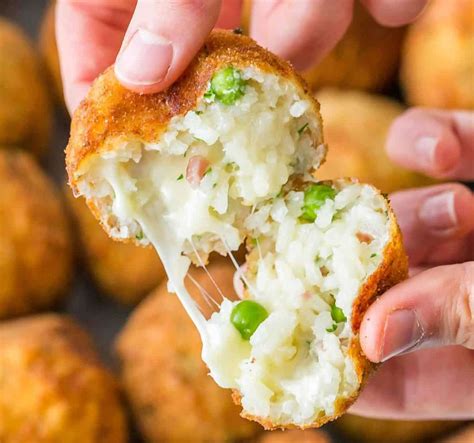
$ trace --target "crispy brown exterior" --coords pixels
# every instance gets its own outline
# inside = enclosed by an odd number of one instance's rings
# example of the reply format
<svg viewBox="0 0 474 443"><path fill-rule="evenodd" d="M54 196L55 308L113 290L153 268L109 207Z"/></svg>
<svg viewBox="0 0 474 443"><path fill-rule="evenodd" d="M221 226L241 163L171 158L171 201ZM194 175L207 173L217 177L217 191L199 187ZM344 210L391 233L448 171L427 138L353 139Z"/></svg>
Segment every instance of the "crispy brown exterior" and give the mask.
<svg viewBox="0 0 474 443"><path fill-rule="evenodd" d="M26 442L43 443L96 443L103 442L124 443L128 440L124 412L121 406L116 382L111 374L102 366L92 345L91 340L81 328L66 316L49 314L0 323L0 440L4 443L22 443Z"/></svg>
<svg viewBox="0 0 474 443"><path fill-rule="evenodd" d="M4 19L0 18L0 143L3 147L16 146L26 149L38 156L44 153L47 147L52 126L52 107L40 60L26 36L20 28Z"/></svg>
<svg viewBox="0 0 474 443"><path fill-rule="evenodd" d="M67 292L72 272L72 250L70 230L60 195L52 183L35 162L30 154L16 150L0 150L0 319L24 314L52 307L60 301Z"/></svg>
<svg viewBox="0 0 474 443"><path fill-rule="evenodd" d="M142 434L148 442L216 442L233 441L254 436L259 429L257 425L239 417L239 408L233 403L226 390L219 388L208 374L208 369L201 359L201 341L198 333L175 294L168 293L166 283L164 283L137 308L120 335L116 346L121 363L122 380L135 417ZM229 299L235 297L232 285L234 269L228 260L221 259L207 267L219 286ZM215 300L219 300L219 295L204 271L192 269L193 276ZM188 281L188 290L207 317L212 312L194 286Z"/></svg>
<svg viewBox="0 0 474 443"><path fill-rule="evenodd" d="M165 91L155 94L140 95L124 88L116 79L112 68L108 69L97 79L86 98L74 114L71 129L71 136L66 151L66 161L70 184L75 189L78 170L87 167L86 162L89 157L101 150L114 149L106 143L115 140L133 138L149 142L156 141L165 130L172 117L183 114L193 109L208 87L208 83L215 72L224 66L230 65L240 68L253 67L291 80L311 103L315 112L319 115L319 104L311 96L305 83L289 64L259 46L251 38L226 31L213 31L200 51L180 79ZM317 141L316 145L322 144L322 139Z"/></svg>
<svg viewBox="0 0 474 443"><path fill-rule="evenodd" d="M412 443L425 442L446 433L451 430L460 426L460 422L454 421L414 421L382 420L374 419L357 416L350 414L346 414L334 423L338 431L342 433L353 441L363 443L379 443L383 441L385 443Z"/></svg>
<svg viewBox="0 0 474 443"><path fill-rule="evenodd" d="M68 187L65 191L69 207L72 212L78 234L82 254L86 265L95 282L103 292L112 298L122 303L129 304L135 304L140 301L164 279L166 275L162 264L155 250L150 247L140 247L130 243L116 242L109 238L89 210L83 198L77 199L73 197L71 191Z"/></svg>
<svg viewBox="0 0 474 443"><path fill-rule="evenodd" d="M327 155L325 163L314 173L319 180L331 179L335 177L347 176L357 178L362 182L372 184L383 192L389 193L401 189L424 186L434 183L434 180L396 165L390 160L385 150L386 137L391 124L405 110L401 104L387 97L354 90L340 90L327 88L317 92L316 97L321 105L321 109L324 116L324 138L330 148Z"/></svg>
<svg viewBox="0 0 474 443"><path fill-rule="evenodd" d="M51 1L44 14L40 30L39 41L39 48L48 72L50 83L55 89L56 98L62 102L63 102L63 91L58 52L55 33L55 2Z"/></svg>
<svg viewBox="0 0 474 443"><path fill-rule="evenodd" d="M388 289L408 277L408 260L403 245L401 233L394 214L389 205L388 214L390 222L389 239L383 251L383 259L379 266L366 280L353 303L352 314L352 325L353 337L350 344L349 353L354 365L360 384L360 388L352 397L336 400L335 411L332 416L321 415L312 424L305 426L300 426L292 424L282 426L274 423L265 418L254 416L243 411L241 415L247 419L257 421L267 430L278 429L299 429L316 428L336 419L346 412L355 401L369 376L376 366L366 358L361 348L359 340L359 332L362 319L369 306ZM249 272L254 272L254 264L259 255L250 253L248 259ZM235 389L232 395L235 403L241 405L241 394ZM301 190L305 188L305 182L299 182L295 181L290 188ZM347 183L357 180L351 179L338 179L339 184Z"/></svg>
<svg viewBox="0 0 474 443"><path fill-rule="evenodd" d="M474 39L473 35L474 23L474 0L466 0L448 1L442 0L433 0L425 12L410 28L404 47L402 60L401 79L409 103L414 105L445 108L474 109Z"/></svg>

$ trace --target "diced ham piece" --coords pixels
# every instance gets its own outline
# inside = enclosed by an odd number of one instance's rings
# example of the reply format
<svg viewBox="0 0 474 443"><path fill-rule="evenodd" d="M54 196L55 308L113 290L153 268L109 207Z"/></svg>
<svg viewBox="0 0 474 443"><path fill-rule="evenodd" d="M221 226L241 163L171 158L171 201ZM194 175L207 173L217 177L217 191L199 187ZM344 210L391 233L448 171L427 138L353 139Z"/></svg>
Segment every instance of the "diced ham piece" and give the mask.
<svg viewBox="0 0 474 443"><path fill-rule="evenodd" d="M369 234L361 232L357 232L356 235L357 239L362 243L370 244L369 243L375 238Z"/></svg>
<svg viewBox="0 0 474 443"><path fill-rule="evenodd" d="M189 160L186 170L186 179L193 188L197 188L205 174L210 164L208 160L202 156L196 155L197 156L192 156Z"/></svg>

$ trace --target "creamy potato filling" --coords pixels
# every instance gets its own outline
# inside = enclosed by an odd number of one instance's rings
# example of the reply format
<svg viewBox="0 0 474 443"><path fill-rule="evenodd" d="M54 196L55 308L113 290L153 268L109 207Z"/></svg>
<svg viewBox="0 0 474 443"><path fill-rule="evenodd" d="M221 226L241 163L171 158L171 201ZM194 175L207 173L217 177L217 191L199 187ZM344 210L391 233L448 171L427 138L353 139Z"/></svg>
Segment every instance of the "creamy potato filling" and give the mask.
<svg viewBox="0 0 474 443"><path fill-rule="evenodd" d="M225 301L207 323L207 335L209 339L204 346L203 357L217 383L222 387L238 389L244 410L251 415L268 418L274 424L310 424L321 414L333 414L336 399L348 398L357 390L359 383L348 350L352 333L351 326L352 304L365 280L380 264L389 234L389 223L385 199L370 186L339 181L330 186L335 192L324 193L326 185L308 185L318 188L321 199L316 201L315 217L308 216L308 189L304 192L291 192L262 205L245 220L245 226L252 237L253 249L247 261L247 269L244 274L246 296L264 308L268 315L258 326L249 339L244 338L232 321L232 314L240 302Z"/></svg>

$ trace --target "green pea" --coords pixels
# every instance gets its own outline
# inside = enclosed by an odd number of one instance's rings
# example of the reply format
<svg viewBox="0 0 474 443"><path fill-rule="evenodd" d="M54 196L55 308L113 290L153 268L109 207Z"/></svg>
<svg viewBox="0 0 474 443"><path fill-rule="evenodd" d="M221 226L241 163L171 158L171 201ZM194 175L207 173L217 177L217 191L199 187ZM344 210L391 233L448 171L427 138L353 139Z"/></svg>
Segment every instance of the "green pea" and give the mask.
<svg viewBox="0 0 474 443"><path fill-rule="evenodd" d="M327 199L334 199L337 193L332 187L327 185L321 184L313 184L305 190L304 197L304 203L302 208L303 212L301 216L302 219L309 222L314 222L317 216L317 212L324 204Z"/></svg>
<svg viewBox="0 0 474 443"><path fill-rule="evenodd" d="M335 323L343 323L347 321L347 319L342 309L333 304L331 307L331 316Z"/></svg>
<svg viewBox="0 0 474 443"><path fill-rule="evenodd" d="M238 303L232 310L230 318L231 322L238 331L244 340L249 340L261 323L268 317L268 313L264 307L255 301L245 300Z"/></svg>
<svg viewBox="0 0 474 443"><path fill-rule="evenodd" d="M231 66L222 69L215 73L211 81L210 88L205 95L206 99L211 99L215 98L225 105L233 105L239 98L243 96L245 92L246 82L242 77L241 71L236 69Z"/></svg>

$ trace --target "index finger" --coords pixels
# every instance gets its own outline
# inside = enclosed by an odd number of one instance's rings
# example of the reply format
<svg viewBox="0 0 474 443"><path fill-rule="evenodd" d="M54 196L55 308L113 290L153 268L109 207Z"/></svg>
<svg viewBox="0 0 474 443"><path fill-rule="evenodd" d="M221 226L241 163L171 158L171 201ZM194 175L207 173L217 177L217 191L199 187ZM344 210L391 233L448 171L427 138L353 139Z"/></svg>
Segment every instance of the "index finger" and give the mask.
<svg viewBox="0 0 474 443"><path fill-rule="evenodd" d="M74 110L85 95L93 80L102 72L113 63L122 43L122 41L136 5L136 0L59 0L56 7L56 34L64 88L65 100L70 112Z"/></svg>
<svg viewBox="0 0 474 443"><path fill-rule="evenodd" d="M419 108L413 108L403 114L395 120L389 132L387 140L387 151L390 158L397 163L403 166L435 177L465 180L474 180L474 112L466 111L449 111Z"/></svg>

